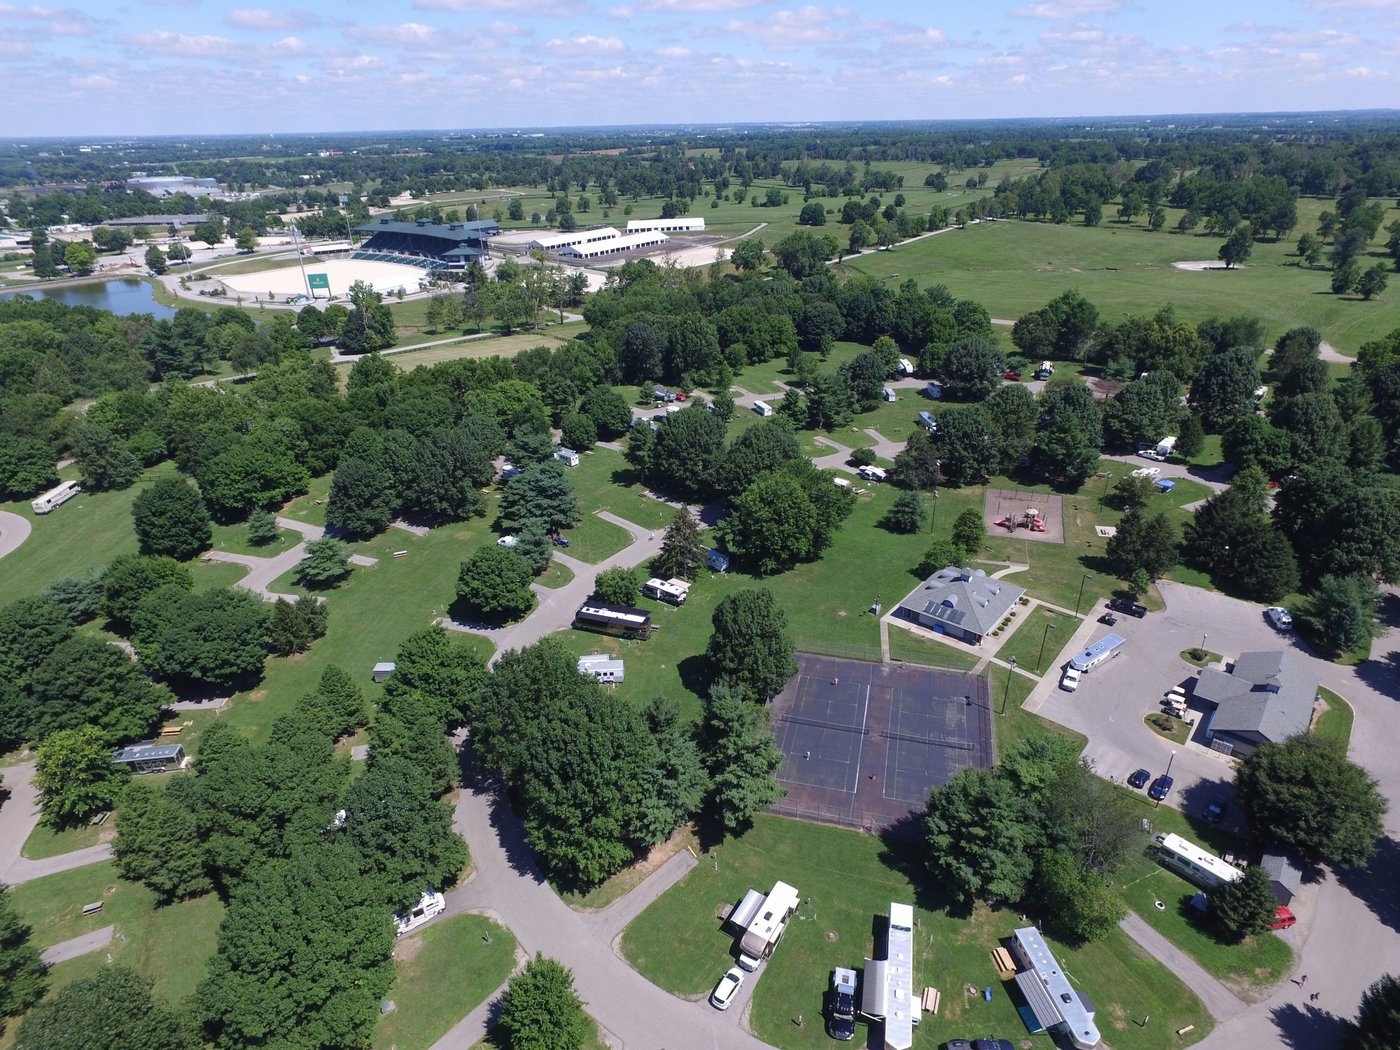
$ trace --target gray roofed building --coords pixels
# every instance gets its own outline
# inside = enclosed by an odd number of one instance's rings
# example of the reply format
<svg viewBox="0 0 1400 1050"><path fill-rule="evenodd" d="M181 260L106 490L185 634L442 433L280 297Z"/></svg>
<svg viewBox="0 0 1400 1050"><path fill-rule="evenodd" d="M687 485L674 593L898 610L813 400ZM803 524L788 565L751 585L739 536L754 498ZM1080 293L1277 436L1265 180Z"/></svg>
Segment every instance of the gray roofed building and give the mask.
<svg viewBox="0 0 1400 1050"><path fill-rule="evenodd" d="M1303 873L1300 865L1292 855L1281 853L1265 853L1261 859L1260 865L1269 877L1271 889L1281 905L1288 905L1301 887Z"/></svg>
<svg viewBox="0 0 1400 1050"><path fill-rule="evenodd" d="M1215 709L1207 718L1205 730L1217 750L1248 755L1265 742L1279 742L1308 730L1319 681L1294 654L1281 651L1260 651L1240 654L1228 673L1210 667L1201 671L1194 690L1194 697Z"/></svg>
<svg viewBox="0 0 1400 1050"><path fill-rule="evenodd" d="M115 750L112 754L112 760L115 764L127 767L133 773L145 773L164 772L183 768L187 759L182 744L165 744L147 743L133 745Z"/></svg>
<svg viewBox="0 0 1400 1050"><path fill-rule="evenodd" d="M390 218L381 218L374 222L355 227L355 232L370 234L369 238L359 246L355 258L424 259L455 269L464 268L468 263L484 256L487 250L487 238L500 233L499 224L491 220L436 225L428 220L402 221Z"/></svg>
<svg viewBox="0 0 1400 1050"><path fill-rule="evenodd" d="M936 631L977 644L1003 620L1025 592L1024 588L988 577L983 570L948 566L936 572L900 603L899 612L905 618Z"/></svg>

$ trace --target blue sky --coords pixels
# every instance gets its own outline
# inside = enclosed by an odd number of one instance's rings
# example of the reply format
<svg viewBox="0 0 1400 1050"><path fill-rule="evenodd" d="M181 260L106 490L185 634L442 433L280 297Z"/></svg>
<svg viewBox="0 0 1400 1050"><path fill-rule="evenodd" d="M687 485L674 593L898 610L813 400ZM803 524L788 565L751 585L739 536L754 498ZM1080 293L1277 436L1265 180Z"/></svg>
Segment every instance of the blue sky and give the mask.
<svg viewBox="0 0 1400 1050"><path fill-rule="evenodd" d="M83 1L67 6L0 0L0 136L109 135L653 123L967 118L1374 108L1400 105L1400 0L958 0L787 3L758 0L292 0L275 8L196 0Z"/></svg>

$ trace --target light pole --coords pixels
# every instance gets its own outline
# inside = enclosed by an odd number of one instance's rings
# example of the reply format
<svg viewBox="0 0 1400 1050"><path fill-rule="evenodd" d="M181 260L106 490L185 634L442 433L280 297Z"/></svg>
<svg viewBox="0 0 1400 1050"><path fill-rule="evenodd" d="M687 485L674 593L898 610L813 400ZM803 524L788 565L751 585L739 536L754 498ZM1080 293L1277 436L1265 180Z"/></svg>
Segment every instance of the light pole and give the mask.
<svg viewBox="0 0 1400 1050"><path fill-rule="evenodd" d="M1047 622L1042 638L1042 645L1037 660L1036 669L1038 675L1041 671L1044 650L1049 631L1056 629L1056 625Z"/></svg>
<svg viewBox="0 0 1400 1050"><path fill-rule="evenodd" d="M936 485L931 487L931 502L930 529L931 534L935 530L936 520L936 512L938 504L939 494Z"/></svg>
<svg viewBox="0 0 1400 1050"><path fill-rule="evenodd" d="M1017 659L1014 655L1009 658L1010 669L1004 693L1003 703L1000 715L1005 716L1009 695L1009 690L1012 678L1014 675L1017 664Z"/></svg>
<svg viewBox="0 0 1400 1050"><path fill-rule="evenodd" d="M1078 617L1085 583L1092 577L1092 574L1083 574L1076 603L1075 610L1075 616Z"/></svg>

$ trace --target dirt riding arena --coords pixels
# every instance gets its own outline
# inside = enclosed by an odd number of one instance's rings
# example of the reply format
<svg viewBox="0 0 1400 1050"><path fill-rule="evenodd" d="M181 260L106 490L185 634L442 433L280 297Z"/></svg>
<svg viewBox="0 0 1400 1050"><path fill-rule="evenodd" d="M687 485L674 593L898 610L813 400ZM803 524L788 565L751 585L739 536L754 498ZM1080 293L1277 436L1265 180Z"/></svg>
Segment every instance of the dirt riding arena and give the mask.
<svg viewBox="0 0 1400 1050"><path fill-rule="evenodd" d="M931 788L947 783L961 768L991 768L993 753L989 692L983 676L900 664L879 664L797 653L800 672L771 703L773 732L785 759L777 777L789 794L771 810L783 815L877 832L887 830L915 834Z"/></svg>
<svg viewBox="0 0 1400 1050"><path fill-rule="evenodd" d="M989 489L986 494L984 508L984 525L988 534L996 536L1012 536L1016 538L1043 542L1064 543L1064 527L1061 497L1057 495L997 489ZM1044 531L1036 531L1026 525L1027 511L1033 508L1044 523ZM1014 530L998 522L1008 518L1017 525Z"/></svg>
<svg viewBox="0 0 1400 1050"><path fill-rule="evenodd" d="M305 274L325 274L330 285L329 294L344 300L355 281L363 281L385 296L402 289L407 293L418 292L421 283L427 279L428 271L420 267L375 260L361 260L345 258L307 258L304 262ZM293 260L288 266L251 273L222 275L215 272L214 276L228 288L231 294L247 296L266 296L271 293L281 300L296 294L307 295L308 289L302 268ZM314 294L324 302L328 294L326 290L317 289Z"/></svg>

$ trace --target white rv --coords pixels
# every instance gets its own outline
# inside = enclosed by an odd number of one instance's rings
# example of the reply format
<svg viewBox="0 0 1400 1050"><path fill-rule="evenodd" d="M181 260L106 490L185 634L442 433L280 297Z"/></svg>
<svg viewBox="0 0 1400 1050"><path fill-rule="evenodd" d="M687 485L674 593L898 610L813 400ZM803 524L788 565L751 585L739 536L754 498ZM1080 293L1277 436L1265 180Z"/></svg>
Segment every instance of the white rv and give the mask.
<svg viewBox="0 0 1400 1050"><path fill-rule="evenodd" d="M741 967L750 972L755 971L762 961L770 957L785 932L788 923L799 905L798 890L778 880L746 929L740 941L738 962Z"/></svg>
<svg viewBox="0 0 1400 1050"><path fill-rule="evenodd" d="M691 584L687 581L676 578L665 579L651 578L641 585L641 592L644 596L678 606L684 603L688 595Z"/></svg>
<svg viewBox="0 0 1400 1050"><path fill-rule="evenodd" d="M397 936L403 936L419 928L444 911L446 903L443 895L429 887L423 894L417 904L407 912L394 915Z"/></svg>
<svg viewBox="0 0 1400 1050"><path fill-rule="evenodd" d="M70 481L61 484L35 498L31 504L33 511L37 514L47 514L63 503L77 495L81 491L79 483Z"/></svg>

